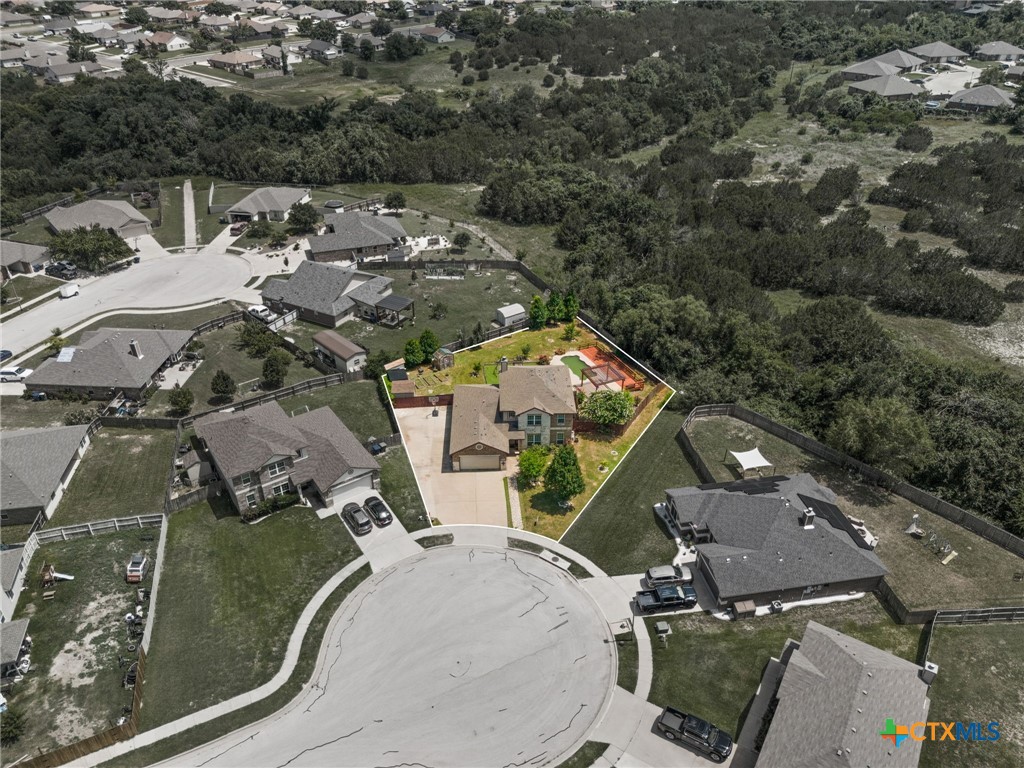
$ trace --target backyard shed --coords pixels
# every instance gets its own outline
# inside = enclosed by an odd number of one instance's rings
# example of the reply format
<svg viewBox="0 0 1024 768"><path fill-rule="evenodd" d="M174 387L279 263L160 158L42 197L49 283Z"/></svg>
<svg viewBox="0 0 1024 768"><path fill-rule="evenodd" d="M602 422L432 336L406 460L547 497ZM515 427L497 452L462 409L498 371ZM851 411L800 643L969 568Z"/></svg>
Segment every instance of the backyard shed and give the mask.
<svg viewBox="0 0 1024 768"><path fill-rule="evenodd" d="M506 327L520 321L524 321L527 317L526 311L521 304L516 303L501 307L496 310L495 322L501 327Z"/></svg>

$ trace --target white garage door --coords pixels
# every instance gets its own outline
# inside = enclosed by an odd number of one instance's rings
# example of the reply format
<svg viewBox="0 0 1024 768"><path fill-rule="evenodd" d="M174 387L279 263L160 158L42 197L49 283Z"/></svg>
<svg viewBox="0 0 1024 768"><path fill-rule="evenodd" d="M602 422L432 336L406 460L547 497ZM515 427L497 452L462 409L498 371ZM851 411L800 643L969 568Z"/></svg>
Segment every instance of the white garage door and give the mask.
<svg viewBox="0 0 1024 768"><path fill-rule="evenodd" d="M331 496L333 500L337 500L343 497L350 495L353 491L362 490L372 490L372 476L369 474L365 474L346 483L339 483L331 488Z"/></svg>
<svg viewBox="0 0 1024 768"><path fill-rule="evenodd" d="M463 455L460 459L460 469L464 471L467 470L495 470L500 469L500 455Z"/></svg>

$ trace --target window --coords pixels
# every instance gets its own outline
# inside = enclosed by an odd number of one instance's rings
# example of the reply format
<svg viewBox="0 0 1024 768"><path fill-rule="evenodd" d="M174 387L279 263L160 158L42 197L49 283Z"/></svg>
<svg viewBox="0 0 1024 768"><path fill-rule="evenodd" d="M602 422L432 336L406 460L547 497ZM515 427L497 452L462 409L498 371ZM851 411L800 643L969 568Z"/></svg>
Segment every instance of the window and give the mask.
<svg viewBox="0 0 1024 768"><path fill-rule="evenodd" d="M541 414L527 414L527 426L538 427L542 425L542 418Z"/></svg>
<svg viewBox="0 0 1024 768"><path fill-rule="evenodd" d="M565 414L558 414L556 417L556 424L560 426L564 426L566 422Z"/></svg>
<svg viewBox="0 0 1024 768"><path fill-rule="evenodd" d="M256 492L249 492L246 496L246 503L249 508L256 506L258 502L258 498Z"/></svg>
<svg viewBox="0 0 1024 768"><path fill-rule="evenodd" d="M246 472L239 477L236 482L236 486L241 487L252 485L253 481L252 474L248 472Z"/></svg>
<svg viewBox="0 0 1024 768"><path fill-rule="evenodd" d="M532 433L527 435L527 445L538 445L542 444L542 438L540 434Z"/></svg>
<svg viewBox="0 0 1024 768"><path fill-rule="evenodd" d="M296 461L304 459L308 457L308 451L304 448L299 448L297 451L297 456Z"/></svg>
<svg viewBox="0 0 1024 768"><path fill-rule="evenodd" d="M557 432L555 435L555 443L558 445L563 445L565 442L565 434L561 432Z"/></svg>
<svg viewBox="0 0 1024 768"><path fill-rule="evenodd" d="M278 485L272 487L271 491L274 496L282 496L290 491L290 482L285 482Z"/></svg>
<svg viewBox="0 0 1024 768"><path fill-rule="evenodd" d="M268 473L270 477L275 477L279 476L287 471L287 465L285 461L278 461L268 466Z"/></svg>

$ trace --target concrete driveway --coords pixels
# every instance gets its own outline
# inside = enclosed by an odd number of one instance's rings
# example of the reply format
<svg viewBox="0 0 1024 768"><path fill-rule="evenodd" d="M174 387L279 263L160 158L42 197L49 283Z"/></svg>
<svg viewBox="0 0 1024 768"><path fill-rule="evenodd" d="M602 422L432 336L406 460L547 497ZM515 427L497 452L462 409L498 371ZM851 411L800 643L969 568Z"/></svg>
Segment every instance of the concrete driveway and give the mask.
<svg viewBox="0 0 1024 768"><path fill-rule="evenodd" d="M503 481L504 473L496 471L455 472L442 469L451 465L446 456L447 406L440 406L437 417L432 416L433 408L395 409L406 447L420 486L429 515L438 518L443 524L477 524L507 526L506 502Z"/></svg>
<svg viewBox="0 0 1024 768"><path fill-rule="evenodd" d="M924 87L930 95L938 97L950 96L968 87L977 82L982 70L978 68L969 66L951 66L950 70L926 77ZM921 76L920 73L912 73L916 76Z"/></svg>

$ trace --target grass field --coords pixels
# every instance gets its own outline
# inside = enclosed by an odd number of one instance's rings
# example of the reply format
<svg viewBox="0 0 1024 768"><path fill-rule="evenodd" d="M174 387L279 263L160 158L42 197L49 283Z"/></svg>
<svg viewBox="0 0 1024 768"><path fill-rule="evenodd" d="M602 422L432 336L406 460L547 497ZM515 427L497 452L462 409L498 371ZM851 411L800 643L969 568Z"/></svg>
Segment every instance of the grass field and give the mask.
<svg viewBox="0 0 1024 768"><path fill-rule="evenodd" d="M21 299L21 305L41 296L46 293L55 289L65 282L40 274L35 274L31 276L18 275L7 281L6 285L12 298L17 297ZM16 308L17 304L12 302L2 308L5 313Z"/></svg>
<svg viewBox="0 0 1024 768"><path fill-rule="evenodd" d="M683 414L665 409L654 421L561 541L590 559L611 575L642 573L651 566L670 562L677 552L677 547L652 509L654 503L664 501L665 489L693 485L700 482L675 439L684 418Z"/></svg>
<svg viewBox="0 0 1024 768"><path fill-rule="evenodd" d="M658 621L668 621L673 631L666 644L652 642L654 672L649 701L661 706L673 706L706 719L737 737L767 663L773 657L778 658L786 639L801 639L808 621L813 620L908 660L917 662L923 627L919 625L896 625L873 596L855 601L794 609L780 614L739 621L722 621L703 614L658 617ZM646 619L651 637L655 636L654 619Z"/></svg>
<svg viewBox="0 0 1024 768"><path fill-rule="evenodd" d="M73 410L80 410L86 406L76 403L67 403L57 400L50 400L38 402L12 395L0 396L0 426L5 430L22 428L56 426L63 425L63 415L67 412Z"/></svg>
<svg viewBox="0 0 1024 768"><path fill-rule="evenodd" d="M695 420L690 429L691 440L718 481L736 479L736 473L722 461L726 450L746 450L757 446L779 474L808 472L838 495L840 508L847 514L865 520L866 527L881 540L875 551L889 570L888 583L910 609L965 608L1024 604L1024 583L1013 581L1013 575L1022 569L1022 560L990 542L900 497L870 485L836 466L817 459L788 443L743 422L725 416ZM946 539L959 554L947 566L921 542L903 532L917 513L923 528Z"/></svg>
<svg viewBox="0 0 1024 768"><path fill-rule="evenodd" d="M124 566L133 552L143 551L153 558L157 543L140 541L139 529L43 545L35 554L15 618L31 618L28 632L34 640L31 652L32 668L22 683L5 693L11 708L21 711L26 731L15 747L4 747L6 760L76 742L106 728L121 715L122 707L131 703L132 693L121 686L124 670L118 667L118 655L130 656L123 617L137 604L135 587L124 582ZM43 563L53 564L58 572L74 575L74 580L57 582L55 599L45 600L36 574ZM143 586L148 586L151 580L148 576Z"/></svg>
<svg viewBox="0 0 1024 768"><path fill-rule="evenodd" d="M256 687L270 679L279 668L298 616L315 592L333 574L357 557L360 551L337 515L321 521L308 509L293 508L267 518L257 525L245 525L223 499L190 507L171 516L154 633L148 657L143 725L147 730Z"/></svg>
<svg viewBox="0 0 1024 768"><path fill-rule="evenodd" d="M129 516L159 513L163 512L163 497L170 469L175 439L174 429L148 430L104 428L95 434L64 496L46 527L55 527Z"/></svg>
<svg viewBox="0 0 1024 768"><path fill-rule="evenodd" d="M988 723L999 721L1001 738L997 742L924 741L920 765L924 768L944 768L951 765L960 768L1016 768L1024 764L1024 708L1021 697L1024 686L1024 625L1018 623L964 626L940 625L934 629L928 658L939 665L939 673L930 690L931 705L928 715L929 721L955 721Z"/></svg>
<svg viewBox="0 0 1024 768"><path fill-rule="evenodd" d="M376 382L355 382L329 387L278 401L286 413L294 414L328 405L361 442L366 442L371 437L381 437L392 434L393 430L387 410L377 397Z"/></svg>

